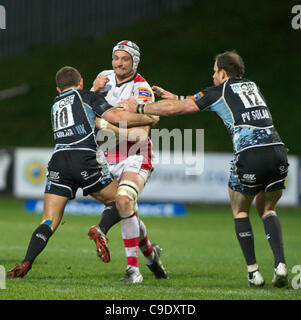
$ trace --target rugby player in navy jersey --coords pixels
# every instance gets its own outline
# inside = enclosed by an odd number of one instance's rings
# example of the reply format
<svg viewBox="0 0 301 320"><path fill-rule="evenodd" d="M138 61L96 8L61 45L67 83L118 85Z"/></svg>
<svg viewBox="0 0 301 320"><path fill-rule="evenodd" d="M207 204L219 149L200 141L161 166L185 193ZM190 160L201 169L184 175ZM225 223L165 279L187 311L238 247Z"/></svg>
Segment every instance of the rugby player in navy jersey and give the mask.
<svg viewBox="0 0 301 320"><path fill-rule="evenodd" d="M115 108L108 103L101 94L96 93L83 89L83 80L79 72L71 67L63 67L56 74L57 89L59 96L55 98L51 111L51 116L55 145L53 154L48 164L47 179L44 196L44 209L42 222L33 233L24 260L6 274L8 278L23 278L31 268L34 261L46 246L49 239L58 227L63 215L67 201L75 198L78 188L82 188L84 196L90 195L106 205L113 202L117 193L118 183L109 172L107 163L103 154L97 150L97 144L95 132L95 117L101 117L118 127L120 121L126 121L128 127L151 125L158 119L143 115L138 115ZM117 196L116 198L116 206L121 217L127 216L127 210Z"/></svg>
<svg viewBox="0 0 301 320"><path fill-rule="evenodd" d="M256 259L254 245L254 236L249 218L250 207L254 198L256 198L256 208L264 226L265 232L274 256L274 271L272 284L277 287L285 287L288 283L288 273L284 253L281 226L279 219L276 213L276 206L285 188L284 181L287 176L288 168L287 150L273 124L271 115L264 98L257 85L253 81L243 78L245 67L242 58L234 51L228 51L215 56L213 80L214 86L205 89L192 96L178 96L157 86L152 86L155 93L164 99L155 103L144 105L138 105L132 98L120 102L126 111L163 116L173 116L206 110L215 112L225 125L232 138L234 157L230 171L228 187L237 238L246 261L248 273L248 283L252 286L263 286L265 282L260 272Z"/></svg>

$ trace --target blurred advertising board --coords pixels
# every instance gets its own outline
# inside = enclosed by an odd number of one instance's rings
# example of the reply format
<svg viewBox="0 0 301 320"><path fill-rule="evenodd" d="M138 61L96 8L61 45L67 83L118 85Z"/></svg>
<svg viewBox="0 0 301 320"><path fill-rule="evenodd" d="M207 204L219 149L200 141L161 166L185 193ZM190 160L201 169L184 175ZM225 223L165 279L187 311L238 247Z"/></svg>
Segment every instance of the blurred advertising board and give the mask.
<svg viewBox="0 0 301 320"><path fill-rule="evenodd" d="M229 153L203 153L161 152L154 155L154 170L145 187L140 197L140 201L158 202L207 203L219 203L217 204L229 203L228 192L228 182L230 163L234 156ZM52 153L52 149L48 148L15 148L14 171L13 192L14 196L22 198L42 198L45 185L45 177L47 170L47 165ZM296 156L289 156L289 174L284 194L279 203L280 205L295 206L299 203L298 185L299 167L299 158ZM83 197L80 189L77 193L77 200L91 200L91 197Z"/></svg>

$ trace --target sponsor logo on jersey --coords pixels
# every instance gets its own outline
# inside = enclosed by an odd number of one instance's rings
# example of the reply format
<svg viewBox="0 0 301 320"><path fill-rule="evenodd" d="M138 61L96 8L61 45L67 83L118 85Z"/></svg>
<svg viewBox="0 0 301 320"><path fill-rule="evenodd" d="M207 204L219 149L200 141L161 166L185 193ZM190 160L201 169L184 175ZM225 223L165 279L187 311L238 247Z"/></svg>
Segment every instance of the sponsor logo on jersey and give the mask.
<svg viewBox="0 0 301 320"><path fill-rule="evenodd" d="M71 106L74 102L75 95L70 95L72 96L67 96L67 97L59 101L59 108L63 108L65 106L71 104Z"/></svg>
<svg viewBox="0 0 301 320"><path fill-rule="evenodd" d="M149 89L145 88L139 88L138 95L138 99L143 99L152 100L152 93Z"/></svg>
<svg viewBox="0 0 301 320"><path fill-rule="evenodd" d="M199 92L192 97L192 100L196 101L200 99L205 95L200 91L201 92Z"/></svg>

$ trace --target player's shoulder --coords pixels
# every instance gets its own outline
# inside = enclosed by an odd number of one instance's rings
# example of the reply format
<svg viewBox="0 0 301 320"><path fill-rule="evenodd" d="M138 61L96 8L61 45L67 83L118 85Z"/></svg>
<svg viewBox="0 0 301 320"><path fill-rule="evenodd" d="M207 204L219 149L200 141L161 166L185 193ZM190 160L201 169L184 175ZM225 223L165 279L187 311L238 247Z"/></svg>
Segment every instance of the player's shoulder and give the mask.
<svg viewBox="0 0 301 320"><path fill-rule="evenodd" d="M151 91L152 91L151 87L145 78L141 76L141 75L137 73L133 80L134 82L134 86L136 89L139 88L146 88Z"/></svg>
<svg viewBox="0 0 301 320"><path fill-rule="evenodd" d="M136 100L140 102L140 103L144 103L153 102L154 100L154 96L153 91L151 87L146 80L146 79L139 74L137 73L134 79L134 88L136 96Z"/></svg>
<svg viewBox="0 0 301 320"><path fill-rule="evenodd" d="M91 91L84 89L78 89L77 91L82 97L87 96L93 96L95 93L92 91Z"/></svg>
<svg viewBox="0 0 301 320"><path fill-rule="evenodd" d="M229 86L237 84L251 83L255 83L255 82L249 79L245 78L229 78L226 82L225 84Z"/></svg>
<svg viewBox="0 0 301 320"><path fill-rule="evenodd" d="M89 104L93 101L96 100L101 99L102 101L103 97L101 94L88 90L84 89L81 90L77 90L80 95L81 96L83 101Z"/></svg>
<svg viewBox="0 0 301 320"><path fill-rule="evenodd" d="M137 84L145 82L147 83L146 79L143 77L138 73L137 73L134 78L134 83Z"/></svg>

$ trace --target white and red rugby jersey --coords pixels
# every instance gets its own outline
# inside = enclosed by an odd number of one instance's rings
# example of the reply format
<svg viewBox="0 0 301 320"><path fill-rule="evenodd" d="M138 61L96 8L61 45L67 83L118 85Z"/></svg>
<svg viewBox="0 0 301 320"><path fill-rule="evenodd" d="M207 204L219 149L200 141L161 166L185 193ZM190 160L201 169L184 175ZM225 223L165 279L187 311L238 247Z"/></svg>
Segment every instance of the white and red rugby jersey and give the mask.
<svg viewBox="0 0 301 320"><path fill-rule="evenodd" d="M116 77L114 70L106 70L99 73L99 75L104 75L109 78L109 82L105 86L100 92L104 94L105 98L110 105L116 106L119 102L128 98L132 97L140 104L144 104L151 103L155 101L153 92L148 82L139 74L137 72L133 78L119 85L117 84ZM146 147L144 144L143 150L137 150L134 146L137 142L126 142L127 145L121 145L122 142L117 144L113 149L109 150L105 153L107 158L108 162L120 161L125 159L134 152L134 154L143 154L144 159L142 167L144 169L151 169L152 148L152 144L150 139L148 139Z"/></svg>

